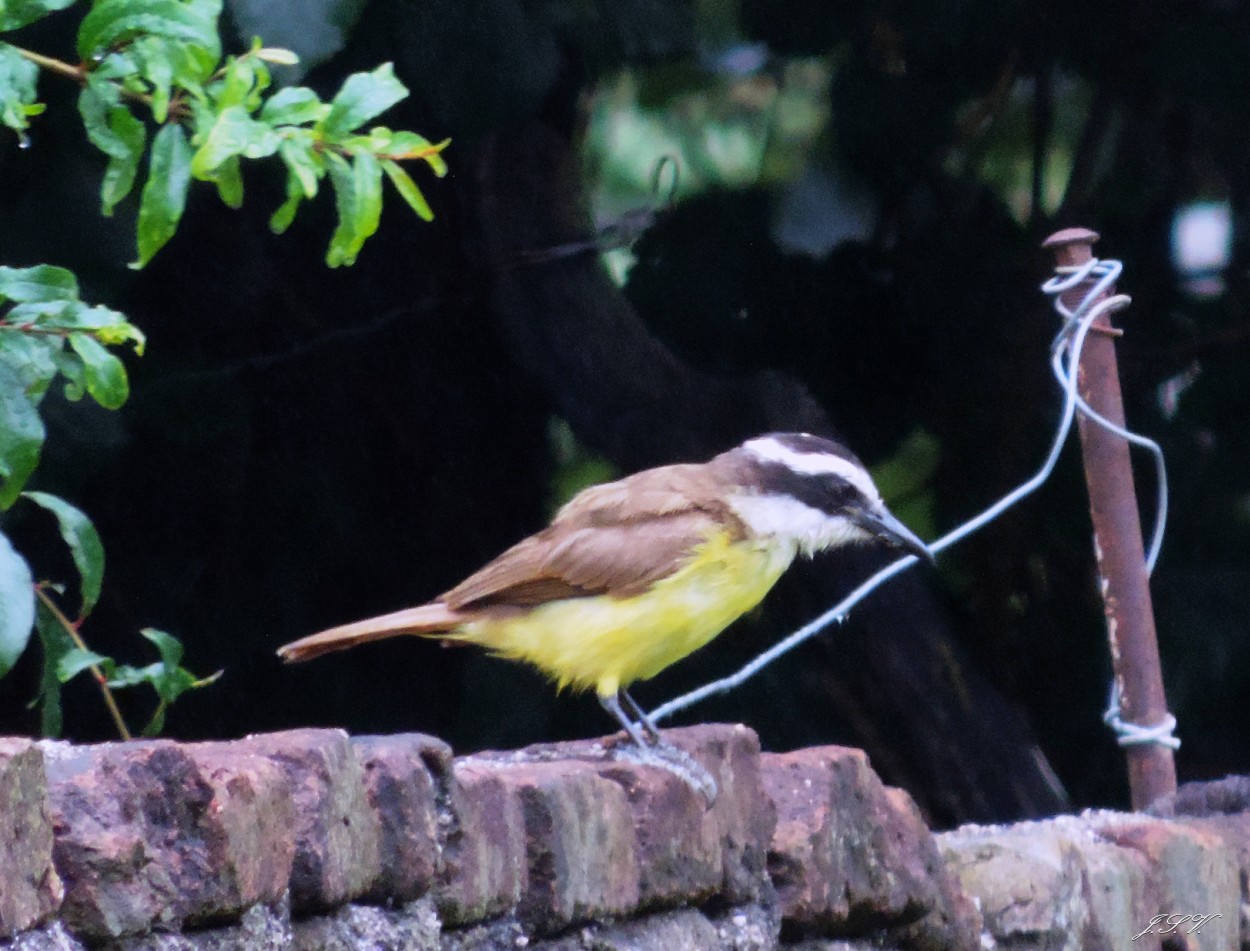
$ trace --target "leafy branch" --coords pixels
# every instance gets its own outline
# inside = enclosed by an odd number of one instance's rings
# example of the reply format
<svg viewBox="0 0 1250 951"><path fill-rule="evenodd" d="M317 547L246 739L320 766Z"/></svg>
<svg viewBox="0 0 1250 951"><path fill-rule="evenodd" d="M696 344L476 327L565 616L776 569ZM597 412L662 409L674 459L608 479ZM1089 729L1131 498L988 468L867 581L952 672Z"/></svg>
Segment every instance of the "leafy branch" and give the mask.
<svg viewBox="0 0 1250 951"><path fill-rule="evenodd" d="M148 165L138 201L135 268L144 267L177 232L192 181L211 182L226 205L237 209L243 202L242 162L277 157L287 169L285 198L269 220L275 234L289 229L302 202L315 198L328 178L339 218L325 258L330 266L351 265L380 222L384 176L422 220L433 220L432 208L402 162L422 161L440 178L447 173L442 142L368 123L409 95L389 64L348 77L328 103L304 86L271 91L270 65L296 63L291 51L264 47L258 39L242 54L224 56L218 27L223 0L94 0L77 28L77 64L0 41L0 121L26 146L31 122L45 111L36 87L42 72L78 83L78 109L86 137L107 159L100 188L101 212L108 217L136 188L145 156ZM220 674L198 678L181 666L182 644L155 628L140 632L158 649L159 661L139 668L90 651L79 631L101 593L104 550L90 520L69 502L47 493L23 491L39 461L47 431L39 412L42 399L58 379L70 401L89 396L104 408L119 409L130 393L125 366L111 349L128 345L141 355L145 336L118 311L82 302L73 273L44 264L24 269L0 267L0 517L22 498L53 513L80 576L80 609L73 619L52 595L63 587L34 579L29 565L0 531L0 678L9 672L38 631L44 664L39 696L44 734L57 735L61 728L60 687L86 670L95 680L120 736L131 735L111 691L147 683L157 692L157 706L143 733L160 732L169 706L185 691L211 684ZM76 0L0 0L0 35L74 6Z"/></svg>
<svg viewBox="0 0 1250 951"><path fill-rule="evenodd" d="M44 668L39 696L44 734L55 735L61 730L60 690L64 683L83 671L91 671L120 737L132 736L111 690L147 683L157 692L158 706L144 734L162 729L166 708L184 691L209 684L217 677L198 678L180 666L182 647L171 635L147 629L142 633L157 646L161 661L143 668L128 667L89 650L79 630L99 599L104 571L104 549L93 524L79 509L53 494L23 490L39 461L46 432L38 408L55 381L63 379L65 396L72 401L88 396L107 409L121 407L130 390L124 364L109 348L130 344L140 354L145 342L143 334L118 312L81 301L73 273L47 265L23 269L0 267L0 511L9 509L22 498L52 513L80 578L80 605L73 621L51 595L63 589L46 581L34 583L29 565L0 532L0 677L8 672L27 647L33 628L40 633Z"/></svg>
<svg viewBox="0 0 1250 951"><path fill-rule="evenodd" d="M338 219L325 259L330 266L351 265L379 225L384 176L423 221L434 218L428 201L401 162L422 160L439 178L448 172L441 153L449 142L433 143L418 133L365 125L409 95L389 64L350 76L328 103L307 87L289 87L269 95L272 78L268 65L297 62L291 51L264 47L257 39L246 53L223 57L218 25L222 0L96 0L78 28L78 65L0 41L0 123L24 137L32 119L43 111L35 90L40 70L76 81L82 87L77 105L88 139L108 157L101 188L102 213L107 216L133 191L146 153L149 170L139 198L136 268L146 265L177 231L192 179L213 184L228 207L241 207L243 196L242 161L278 157L287 169L286 198L269 220L273 232L282 233L290 226L301 203L316 196L327 177L335 194ZM25 0L0 7L0 33L17 29L49 13L72 6L74 0Z"/></svg>

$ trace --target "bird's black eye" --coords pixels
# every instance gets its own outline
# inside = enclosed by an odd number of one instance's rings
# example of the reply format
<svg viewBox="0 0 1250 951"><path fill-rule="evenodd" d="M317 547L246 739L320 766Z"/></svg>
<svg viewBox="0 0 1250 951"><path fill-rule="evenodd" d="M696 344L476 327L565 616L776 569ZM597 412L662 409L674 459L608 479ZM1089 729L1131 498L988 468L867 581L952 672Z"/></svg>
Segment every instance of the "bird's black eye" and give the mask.
<svg viewBox="0 0 1250 951"><path fill-rule="evenodd" d="M828 511L843 508L855 502L859 494L855 487L839 475L829 473L821 477L827 500L826 505L821 507Z"/></svg>

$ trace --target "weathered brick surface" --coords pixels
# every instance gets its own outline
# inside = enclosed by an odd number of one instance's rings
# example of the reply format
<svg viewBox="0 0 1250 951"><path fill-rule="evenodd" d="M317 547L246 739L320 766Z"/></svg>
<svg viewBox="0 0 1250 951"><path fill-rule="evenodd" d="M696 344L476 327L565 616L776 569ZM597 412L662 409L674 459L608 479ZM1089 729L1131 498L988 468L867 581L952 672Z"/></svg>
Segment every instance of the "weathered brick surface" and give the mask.
<svg viewBox="0 0 1250 951"><path fill-rule="evenodd" d="M238 747L216 744L184 747L166 740L82 747L54 744L46 746L50 797L55 832L54 859L67 888L62 913L69 926L87 938L100 939L142 932L153 926L171 928L234 914L259 901L276 901L285 889L290 864L291 816L283 775Z"/></svg>
<svg viewBox="0 0 1250 951"><path fill-rule="evenodd" d="M0 911L0 948L22 951L310 951L318 949L621 951L697 948L715 951L820 951L976 949L1137 949L1202 951L1250 945L1250 786L1242 777L1185 789L1156 808L1172 818L1098 812L1006 827L968 827L934 838L908 794L882 786L859 751L825 748L761 756L754 734L742 727L710 726L665 732L677 751L642 755L618 739L534 747L452 760L445 743L419 735L349 739L339 731L303 730L220 743L129 742L87 747L0 739ZM66 884L58 922L42 924L30 896L54 897L48 854ZM1165 934L1166 916L1208 916L1198 928L1189 919ZM703 773L714 777L719 794L710 801Z"/></svg>
<svg viewBox="0 0 1250 951"><path fill-rule="evenodd" d="M633 815L640 886L640 903L646 907L702 902L714 894L731 903L748 903L773 894L767 875L767 855L776 815L761 778L759 741L754 732L740 725L710 725L665 730L665 740L690 757L712 777L718 790L710 805L701 792L681 775L681 763L674 769L651 765L627 744L610 751L598 743L570 743L548 748L586 763L624 789Z"/></svg>
<svg viewBox="0 0 1250 951"><path fill-rule="evenodd" d="M988 932L1009 947L1070 949L1099 948L1160 948L1161 938L1147 934L1135 941L1133 936L1144 930L1157 908L1157 896L1151 885L1151 861L1137 850L1121 848L1093 829L1086 818L1063 817L1053 820L1002 827L968 826L938 837L940 846L968 893L979 900Z"/></svg>
<svg viewBox="0 0 1250 951"><path fill-rule="evenodd" d="M773 889L767 873L768 852L776 823L776 811L762 779L760 742L753 730L739 724L704 724L697 726L666 730L665 739L694 757L711 773L718 786L717 799L705 816L705 820L714 823L721 840L722 874L721 894L726 902L738 904L772 897Z"/></svg>
<svg viewBox="0 0 1250 951"><path fill-rule="evenodd" d="M305 729L250 737L243 742L250 750L268 758L282 769L289 783L295 811L294 857L290 880L291 906L296 914L332 908L365 894L381 874L381 829L377 814L370 808L366 797L364 774L346 734L340 730Z"/></svg>
<svg viewBox="0 0 1250 951"><path fill-rule="evenodd" d="M448 823L441 819L448 807L452 752L449 746L440 740L421 734L403 734L392 736L354 737L352 744L363 770L368 802L379 818L381 874L369 890L369 896L376 901L412 901L434 888L443 872L441 837Z"/></svg>
<svg viewBox="0 0 1250 951"><path fill-rule="evenodd" d="M914 947L975 946L981 928L975 909L948 875L932 837L910 797L900 791L885 789L861 751L832 746L762 756L764 783L777 809L777 823L768 865L780 897L785 934L855 935L870 929L907 927L907 941Z"/></svg>
<svg viewBox="0 0 1250 951"><path fill-rule="evenodd" d="M1142 815L1113 813L1092 813L1085 818L1091 830L1124 850L1139 853L1146 861L1148 893L1153 906L1144 921L1159 915L1219 915L1203 923L1197 930L1180 926L1172 936L1184 938L1182 947L1202 951L1235 947L1239 937L1241 909L1240 865L1236 848L1214 827L1204 828L1195 823L1170 822Z"/></svg>
<svg viewBox="0 0 1250 951"><path fill-rule="evenodd" d="M1231 776L1220 780L1184 784L1175 794L1152 805L1147 812L1157 816L1175 818L1183 825L1189 825L1220 837L1236 856L1240 882L1239 932L1242 951L1250 951L1250 776Z"/></svg>
<svg viewBox="0 0 1250 951"><path fill-rule="evenodd" d="M520 803L510 787L493 771L461 762L453 766L450 794L450 818L444 846L444 879L435 895L442 919L450 926L465 925L508 913L517 907L527 886L526 836Z"/></svg>
<svg viewBox="0 0 1250 951"><path fill-rule="evenodd" d="M458 763L458 775L478 770L491 770L518 803L523 823L527 874L517 913L524 923L539 931L553 931L574 923L627 913L638 904L639 890L632 818L622 789L586 765L572 761L530 762L520 758L508 763L487 760Z"/></svg>
<svg viewBox="0 0 1250 951"><path fill-rule="evenodd" d="M49 812L43 755L39 748L26 739L0 738L0 936L32 928L49 919L57 910L63 894L63 888L52 862L53 832Z"/></svg>
<svg viewBox="0 0 1250 951"><path fill-rule="evenodd" d="M982 916L975 902L963 890L956 876L948 869L917 805L908 793L900 789L886 787L885 795L897 821L892 826L895 836L894 853L920 863L926 880L933 885L936 900L927 913L913 923L889 929L892 940L910 951L943 951L954 948L979 948L984 927Z"/></svg>

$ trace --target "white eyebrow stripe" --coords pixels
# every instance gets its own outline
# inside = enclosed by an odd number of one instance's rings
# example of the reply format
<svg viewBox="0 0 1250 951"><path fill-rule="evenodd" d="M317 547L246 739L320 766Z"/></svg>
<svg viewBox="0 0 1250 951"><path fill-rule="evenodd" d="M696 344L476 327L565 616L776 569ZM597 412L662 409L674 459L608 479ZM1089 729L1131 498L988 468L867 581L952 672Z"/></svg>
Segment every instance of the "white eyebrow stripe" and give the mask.
<svg viewBox="0 0 1250 951"><path fill-rule="evenodd" d="M880 500L879 493L866 470L846 459L829 453L799 453L782 444L772 437L760 437L745 442L743 447L762 460L783 464L795 472L805 474L835 474L849 482L868 500L875 502Z"/></svg>

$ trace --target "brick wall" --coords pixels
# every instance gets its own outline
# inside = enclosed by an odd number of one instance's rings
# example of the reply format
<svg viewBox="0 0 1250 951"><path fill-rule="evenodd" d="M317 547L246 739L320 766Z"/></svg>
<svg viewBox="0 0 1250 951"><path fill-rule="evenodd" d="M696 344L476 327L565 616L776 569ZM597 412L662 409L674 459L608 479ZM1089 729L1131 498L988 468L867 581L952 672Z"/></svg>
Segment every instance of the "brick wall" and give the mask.
<svg viewBox="0 0 1250 951"><path fill-rule="evenodd" d="M572 743L456 758L442 741L419 734L350 738L339 730L303 730L210 744L151 741L84 746L0 738L0 946L24 950L96 948L162 951L221 949L532 949L544 951L959 949L1250 949L1250 779L1189 787L1150 816L1099 812L1003 827L968 827L934 836L908 795L882 785L860 751L831 747L761 755L755 734L741 726L708 725L665 733L714 776L720 791L713 804L675 773L615 756L599 742ZM1136 940L1157 915L1213 915L1170 927L1165 918Z"/></svg>

